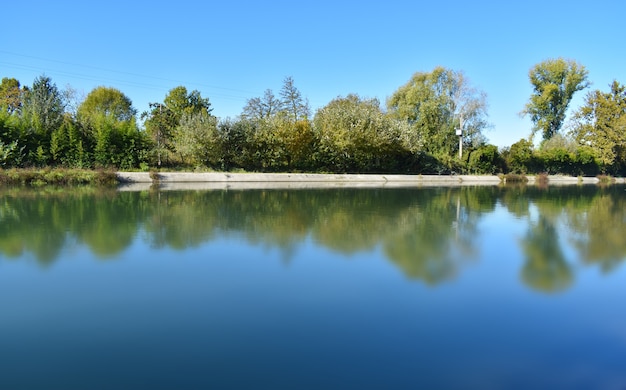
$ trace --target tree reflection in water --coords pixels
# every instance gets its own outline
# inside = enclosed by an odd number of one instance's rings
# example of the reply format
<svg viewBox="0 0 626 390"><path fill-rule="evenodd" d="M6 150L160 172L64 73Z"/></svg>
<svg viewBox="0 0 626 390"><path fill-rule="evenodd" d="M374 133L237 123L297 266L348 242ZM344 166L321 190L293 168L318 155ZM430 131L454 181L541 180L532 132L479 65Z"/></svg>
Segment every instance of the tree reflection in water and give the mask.
<svg viewBox="0 0 626 390"><path fill-rule="evenodd" d="M626 220L623 187L507 187L460 187L375 189L158 191L121 192L86 187L65 189L25 189L5 188L0 191L0 255L8 260L32 256L39 264L47 266L60 259L65 247L82 244L101 259L114 259L138 239L144 240L150 247L180 250L199 246L218 237L237 235L251 244L281 248L287 260L294 254L297 245L310 238L318 245L343 254L354 254L381 248L386 257L408 277L433 286L455 277L469 260L480 259L478 223L500 204L514 218L527 221L527 232L518 243L525 259L520 271L522 280L531 288L545 292L561 291L571 286L575 278L573 264L577 262L598 266L608 273L622 263L626 255ZM563 246L571 244L576 257L567 259Z"/></svg>

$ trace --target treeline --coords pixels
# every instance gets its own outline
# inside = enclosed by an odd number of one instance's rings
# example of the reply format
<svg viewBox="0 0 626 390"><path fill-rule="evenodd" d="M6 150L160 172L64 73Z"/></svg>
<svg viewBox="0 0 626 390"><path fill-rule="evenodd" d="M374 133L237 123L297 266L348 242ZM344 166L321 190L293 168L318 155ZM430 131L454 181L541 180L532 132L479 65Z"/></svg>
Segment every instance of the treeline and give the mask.
<svg viewBox="0 0 626 390"><path fill-rule="evenodd" d="M147 110L139 114L128 97L114 87L96 87L83 100L70 88L60 91L49 77L40 76L29 86L22 86L18 80L4 77L0 86L0 168L55 166L74 168L112 168L125 170L188 169L238 170L266 172L400 173L425 174L470 173L484 174L507 173L561 173L574 175L623 174L626 169L626 98L625 87L614 81L609 93L594 91L588 95L585 105L576 112L567 132L562 132L566 109L574 93L588 86L586 69L574 62L559 59L541 62L528 74L535 90L523 112L534 121L531 136L539 132L544 138L538 148L530 137L501 150L487 142L484 132L488 127L486 95L470 85L463 73L440 67L430 72L419 72L390 96L383 110L380 102L353 94L335 99L313 113L291 77L286 78L277 96L269 88L262 96L249 99L238 117L221 119L214 116L210 101L197 91L178 86L169 91L162 102L150 103Z"/></svg>

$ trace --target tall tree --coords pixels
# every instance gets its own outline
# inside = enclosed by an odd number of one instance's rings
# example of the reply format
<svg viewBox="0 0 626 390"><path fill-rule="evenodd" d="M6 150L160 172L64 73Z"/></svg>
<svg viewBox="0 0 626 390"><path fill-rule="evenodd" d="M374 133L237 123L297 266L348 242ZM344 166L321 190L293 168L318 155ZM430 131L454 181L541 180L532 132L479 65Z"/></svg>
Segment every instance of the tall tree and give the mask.
<svg viewBox="0 0 626 390"><path fill-rule="evenodd" d="M208 98L203 98L200 92L196 90L189 92L185 86L177 86L169 91L165 97L163 103L149 103L150 110L143 113L141 117L146 120L144 124L147 132L155 146L157 165L161 165L162 159L169 160L169 156L175 151L174 139L175 135L180 140L182 136L176 133L183 117L197 115L210 115L212 109Z"/></svg>
<svg viewBox="0 0 626 390"><path fill-rule="evenodd" d="M52 132L60 126L63 120L65 105L62 94L49 77L45 76L40 76L35 79L31 88L25 93L21 113L21 138L24 140L22 144L26 158L26 164L44 165L48 163L50 141Z"/></svg>
<svg viewBox="0 0 626 390"><path fill-rule="evenodd" d="M544 140L548 140L560 130L564 122L568 106L575 92L585 89L590 85L587 79L588 72L584 66L572 60L558 58L544 61L534 66L529 72L529 78L533 88L533 92L521 115L529 115L533 124L533 136L537 131L541 131Z"/></svg>
<svg viewBox="0 0 626 390"><path fill-rule="evenodd" d="M486 118L487 114L486 94L470 86L469 82L463 73L437 66L432 72L421 72L415 73L409 82L402 86L389 98L387 105L391 115L397 118L408 122L412 128L424 142L425 151L435 155L453 155L458 149L458 138L455 131L463 122L463 144L479 146L484 140L483 130L488 126Z"/></svg>
<svg viewBox="0 0 626 390"><path fill-rule="evenodd" d="M292 77L286 77L283 83L283 86L280 92L281 104L281 111L285 113L288 118L294 122L300 120L308 118L310 115L310 108L307 100L303 98L299 90L295 86L294 81Z"/></svg>
<svg viewBox="0 0 626 390"><path fill-rule="evenodd" d="M242 117L248 120L255 120L268 119L277 114L281 106L281 102L276 98L271 89L267 89L264 93L264 97L256 97L248 100L243 110Z"/></svg>
<svg viewBox="0 0 626 390"><path fill-rule="evenodd" d="M602 166L605 170L615 164L626 164L626 86L615 81L610 85L611 91L606 93L597 90L587 94L584 105L574 114L574 124L571 131L579 145L591 147Z"/></svg>
<svg viewBox="0 0 626 390"><path fill-rule="evenodd" d="M165 106L171 111L177 124L185 114L194 114L204 112L202 113L210 114L212 110L211 105L208 98L202 98L200 91L195 90L188 92L187 88L183 86L178 86L169 91L167 96L165 97L164 102Z"/></svg>
<svg viewBox="0 0 626 390"><path fill-rule="evenodd" d="M39 134L49 136L50 133L60 125L63 120L64 109L65 105L61 92L48 76L40 76L35 79L32 88L25 94L25 98L23 104L22 114L30 125L32 130Z"/></svg>
<svg viewBox="0 0 626 390"><path fill-rule="evenodd" d="M106 87L97 87L88 94L86 98L79 106L77 110L77 118L87 132L93 146L94 160L97 165L106 166L114 166L127 169L138 165L141 153L145 147L144 137L137 127L135 115L136 111L132 106L132 101L120 91L114 88Z"/></svg>

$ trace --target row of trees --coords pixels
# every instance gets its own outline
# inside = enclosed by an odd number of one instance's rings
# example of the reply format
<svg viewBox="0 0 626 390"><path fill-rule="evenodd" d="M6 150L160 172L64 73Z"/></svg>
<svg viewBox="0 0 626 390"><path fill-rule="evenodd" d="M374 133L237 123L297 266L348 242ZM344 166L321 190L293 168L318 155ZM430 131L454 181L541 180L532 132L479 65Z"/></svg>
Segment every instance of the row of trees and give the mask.
<svg viewBox="0 0 626 390"><path fill-rule="evenodd" d="M3 78L0 87L0 167L54 165L72 167L113 166L122 169L173 167L191 168L204 167L221 170L357 172L444 173L454 172L491 173L499 172L593 174L601 172L622 174L626 168L625 131L626 92L624 86L615 81L610 92L593 91L587 95L584 106L575 112L566 132L562 131L569 103L575 93L589 86L585 67L571 60L555 59L536 64L528 73L534 91L522 113L529 116L534 125L531 136L501 150L487 142L483 132L488 128L486 95L471 85L463 73L440 67L430 72L419 72L389 97L385 111L377 99L363 98L354 94L336 98L312 114L308 102L296 87L291 77L286 78L277 96L269 88L262 96L249 99L238 118L220 120L213 115L210 101L195 90L190 92L183 85L171 89L162 102L150 103L148 110L138 115L129 98L115 88L97 87L81 100L72 89L60 91L48 76L37 77L32 86L24 87L15 79ZM458 129L461 133L463 155L459 158ZM532 136L542 133L542 142L536 147Z"/></svg>

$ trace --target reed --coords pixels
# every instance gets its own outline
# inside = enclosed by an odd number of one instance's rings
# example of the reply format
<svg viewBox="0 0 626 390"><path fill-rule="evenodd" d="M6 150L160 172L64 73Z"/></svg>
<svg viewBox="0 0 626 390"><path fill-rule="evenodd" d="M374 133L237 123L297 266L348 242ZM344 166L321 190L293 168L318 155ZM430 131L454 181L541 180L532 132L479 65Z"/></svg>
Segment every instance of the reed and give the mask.
<svg viewBox="0 0 626 390"><path fill-rule="evenodd" d="M505 175L504 176L504 182L507 183L524 183L528 182L528 178L524 175L509 173Z"/></svg>
<svg viewBox="0 0 626 390"><path fill-rule="evenodd" d="M598 179L600 184L611 184L615 182L615 178L609 175L605 174L602 174L597 176Z"/></svg>

